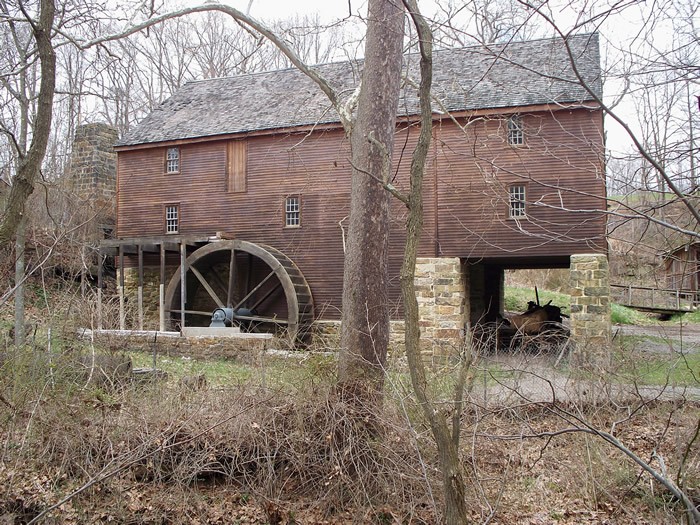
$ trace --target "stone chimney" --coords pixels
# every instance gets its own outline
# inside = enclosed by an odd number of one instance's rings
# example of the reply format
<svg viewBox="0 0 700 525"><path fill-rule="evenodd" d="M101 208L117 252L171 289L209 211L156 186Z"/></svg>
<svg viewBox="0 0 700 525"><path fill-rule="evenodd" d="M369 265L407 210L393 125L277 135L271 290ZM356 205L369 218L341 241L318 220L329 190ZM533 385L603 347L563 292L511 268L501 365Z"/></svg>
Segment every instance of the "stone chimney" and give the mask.
<svg viewBox="0 0 700 525"><path fill-rule="evenodd" d="M116 173L116 154L113 150L113 146L118 138L117 130L103 123L92 123L77 127L72 149L71 162L69 174L75 193L79 199L82 207L95 218L95 222L100 225L113 225L115 221Z"/></svg>

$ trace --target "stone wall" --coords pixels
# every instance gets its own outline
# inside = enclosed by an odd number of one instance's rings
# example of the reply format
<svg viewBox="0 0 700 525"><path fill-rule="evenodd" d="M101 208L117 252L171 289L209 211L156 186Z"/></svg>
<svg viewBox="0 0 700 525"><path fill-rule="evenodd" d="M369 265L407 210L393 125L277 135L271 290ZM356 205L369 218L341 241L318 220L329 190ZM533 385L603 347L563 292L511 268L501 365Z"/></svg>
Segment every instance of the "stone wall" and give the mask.
<svg viewBox="0 0 700 525"><path fill-rule="evenodd" d="M182 337L176 332L125 332L104 330L93 332L94 341L113 352L128 351L137 351L145 353L151 353L156 352L158 358L177 356L193 357L198 359L217 358L235 359L243 363L253 364L261 352L271 349L279 348L279 341L272 338L248 337L228 338L199 336L189 337Z"/></svg>
<svg viewBox="0 0 700 525"><path fill-rule="evenodd" d="M317 320L313 323L311 348L318 351L337 351L340 346L341 321L337 320ZM390 320L390 331L389 354L403 354L404 348L405 328L405 324L403 320Z"/></svg>
<svg viewBox="0 0 700 525"><path fill-rule="evenodd" d="M585 366L601 364L608 359L611 330L611 315L608 258L602 254L580 254L571 256L570 260L571 326L571 336L574 346L573 361Z"/></svg>

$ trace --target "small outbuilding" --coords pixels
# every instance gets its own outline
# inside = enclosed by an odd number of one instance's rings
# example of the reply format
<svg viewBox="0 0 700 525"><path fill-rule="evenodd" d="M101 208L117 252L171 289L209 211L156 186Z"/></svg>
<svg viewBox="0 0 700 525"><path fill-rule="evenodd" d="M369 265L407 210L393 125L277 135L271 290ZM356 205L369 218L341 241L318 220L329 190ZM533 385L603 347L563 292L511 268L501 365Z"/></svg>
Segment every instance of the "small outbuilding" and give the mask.
<svg viewBox="0 0 700 525"><path fill-rule="evenodd" d="M692 241L675 248L664 254L664 273L667 287L674 290L693 292L697 293L700 289L700 241Z"/></svg>

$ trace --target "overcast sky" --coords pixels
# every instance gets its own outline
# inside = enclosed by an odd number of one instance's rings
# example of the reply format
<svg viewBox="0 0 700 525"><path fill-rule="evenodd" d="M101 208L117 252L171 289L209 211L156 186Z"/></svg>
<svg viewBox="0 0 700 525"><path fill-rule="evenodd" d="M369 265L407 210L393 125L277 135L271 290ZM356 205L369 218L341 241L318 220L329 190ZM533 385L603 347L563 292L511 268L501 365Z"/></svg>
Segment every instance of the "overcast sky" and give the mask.
<svg viewBox="0 0 700 525"><path fill-rule="evenodd" d="M258 19L268 21L291 18L297 16L318 14L321 23L330 23L347 18L350 12L354 15L365 16L367 8L366 0L217 0L248 13ZM633 39L645 16L644 3L638 7L627 7L622 15L615 15L601 22L599 26L589 26L584 30L599 30L601 35L602 68L609 66L617 58L610 52L610 43L614 47L626 49L626 41ZM565 30L576 25L575 11L582 9L591 9L591 3L586 1L549 0L548 7L552 16L556 17L559 24ZM608 117L606 124L608 139L608 148L615 150L627 150L631 142L619 126ZM609 78L604 87L607 102L614 101L618 91L622 89L622 84ZM435 13L435 0L419 0L419 5L424 15L430 17ZM631 122L635 120L635 107L623 104L617 108ZM190 5L202 4L203 0L166 0L166 2L184 2ZM601 9L605 8L605 0L602 0ZM447 4L449 0L442 0ZM663 31L660 38L664 38ZM458 5L459 1L452 4Z"/></svg>

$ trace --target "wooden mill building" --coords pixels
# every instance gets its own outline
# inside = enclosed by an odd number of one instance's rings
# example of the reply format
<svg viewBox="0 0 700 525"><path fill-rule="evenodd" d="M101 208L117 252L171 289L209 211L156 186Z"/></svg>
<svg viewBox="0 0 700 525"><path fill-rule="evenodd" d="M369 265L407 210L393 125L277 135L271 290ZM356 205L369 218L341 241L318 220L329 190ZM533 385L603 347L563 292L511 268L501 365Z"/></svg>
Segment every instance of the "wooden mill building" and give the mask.
<svg viewBox="0 0 700 525"><path fill-rule="evenodd" d="M141 301L146 311L156 312L160 302L161 327L209 326L213 309L229 306L243 328L285 327L294 334L304 333L316 321L336 321L340 318L344 251L350 199L350 145L330 104L315 84L295 68L187 83L117 143L118 162L116 240L106 242L102 249L116 252L129 282L160 282L162 293ZM443 335L455 335L467 324L494 318L502 310L504 269L568 267L572 253L605 253L605 198L603 113L595 99L602 94L597 34L585 34L564 41L555 39L436 51L434 56L433 135L425 181L425 227L419 254L420 289L433 290L432 311L453 317L452 324L443 322ZM418 136L417 59L407 55L404 66L405 81L399 106L394 155L395 187L407 189L411 152ZM390 265L394 283L387 308L400 319L399 269L403 246L404 207L398 200L393 206ZM324 64L315 67L343 97L350 97L360 81L363 61Z"/></svg>

